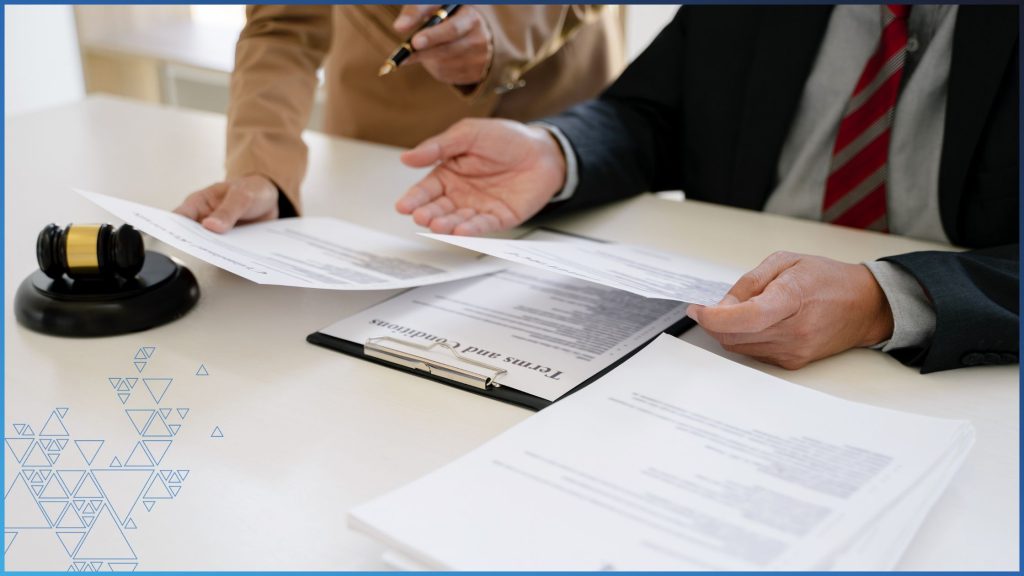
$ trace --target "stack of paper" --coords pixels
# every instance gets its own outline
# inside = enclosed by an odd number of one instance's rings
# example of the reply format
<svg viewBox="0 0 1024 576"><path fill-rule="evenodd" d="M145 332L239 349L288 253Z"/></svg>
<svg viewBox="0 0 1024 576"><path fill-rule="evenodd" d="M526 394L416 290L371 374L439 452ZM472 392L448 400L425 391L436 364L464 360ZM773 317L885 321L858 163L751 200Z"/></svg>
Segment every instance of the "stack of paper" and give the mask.
<svg viewBox="0 0 1024 576"><path fill-rule="evenodd" d="M971 424L897 412L844 401L755 371L664 335L602 379L546 409L469 454L415 482L350 512L350 525L385 542L397 563L436 569L503 570L633 570L887 569L893 566L967 454L975 438Z"/></svg>
<svg viewBox="0 0 1024 576"><path fill-rule="evenodd" d="M424 233L423 236L523 265L619 289L650 298L657 298L704 305L715 305L722 299L742 273L737 270L710 262L648 247L616 243L573 242L465 237Z"/></svg>
<svg viewBox="0 0 1024 576"><path fill-rule="evenodd" d="M184 216L130 201L78 189L79 194L147 234L194 257L260 284L340 290L379 290L409 288L480 276L505 269L509 261L653 298L708 305L717 304L740 275L738 271L701 260L639 246L606 243L491 239L424 234L431 238L501 259L485 259L474 253L452 249L418 237L401 238L333 218L289 218L239 226L224 234L213 233Z"/></svg>
<svg viewBox="0 0 1024 576"><path fill-rule="evenodd" d="M397 237L333 218L289 218L239 226L224 234L213 233L191 219L174 213L102 194L78 190L81 195L147 234L194 257L260 284L339 290L382 290L406 288L452 281L495 272L504 268L505 264L489 259L481 259L474 254L442 249L433 243Z"/></svg>

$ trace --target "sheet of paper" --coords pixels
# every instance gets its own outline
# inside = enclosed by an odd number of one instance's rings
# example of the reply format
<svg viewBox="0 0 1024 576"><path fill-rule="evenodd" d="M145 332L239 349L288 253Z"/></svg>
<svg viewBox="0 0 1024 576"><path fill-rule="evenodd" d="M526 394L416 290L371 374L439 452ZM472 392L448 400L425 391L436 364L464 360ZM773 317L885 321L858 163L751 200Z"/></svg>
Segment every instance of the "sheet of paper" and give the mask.
<svg viewBox="0 0 1024 576"><path fill-rule="evenodd" d="M517 263L620 289L650 298L659 298L706 305L717 304L743 272L697 259L640 246L609 243L568 243L528 240L479 238L432 234L423 234L424 236Z"/></svg>
<svg viewBox="0 0 1024 576"><path fill-rule="evenodd" d="M452 250L439 250L430 243L396 237L333 218L290 218L242 226L222 235L210 232L194 221L174 213L106 195L78 190L81 195L145 233L192 256L257 283L310 288L345 290L379 290L405 288L454 280L495 272L506 267L503 263Z"/></svg>
<svg viewBox="0 0 1024 576"><path fill-rule="evenodd" d="M941 463L919 484L912 489L865 529L865 533L838 554L827 566L829 570L853 572L893 570L910 544L934 505L942 495L956 472L964 462L973 445L973 429L968 428L963 431L967 437L960 441L958 449L951 451Z"/></svg>
<svg viewBox="0 0 1024 576"><path fill-rule="evenodd" d="M352 510L348 522L413 560L435 569L500 570L697 570L814 569L827 567L840 549L864 534L879 518L926 480L951 453L968 447L974 432L968 423L907 414L844 401L774 378L664 335L597 382L546 409L469 454L419 480ZM900 524L912 526L921 510L914 506Z"/></svg>
<svg viewBox="0 0 1024 576"><path fill-rule="evenodd" d="M444 341L464 356L508 371L498 383L552 401L651 339L684 317L686 305L673 301L646 298L612 288L514 264L508 270L492 275L411 290L320 330L325 334L360 344L370 338L386 336L425 345ZM456 360L443 348L428 356L444 363Z"/></svg>

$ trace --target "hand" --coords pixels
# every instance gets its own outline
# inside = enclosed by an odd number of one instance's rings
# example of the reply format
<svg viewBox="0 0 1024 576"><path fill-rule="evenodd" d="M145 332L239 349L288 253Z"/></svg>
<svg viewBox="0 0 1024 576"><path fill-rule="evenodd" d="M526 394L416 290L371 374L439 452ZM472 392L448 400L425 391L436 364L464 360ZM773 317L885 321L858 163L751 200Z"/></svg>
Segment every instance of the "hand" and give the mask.
<svg viewBox="0 0 1024 576"><path fill-rule="evenodd" d="M191 194L173 211L199 222L207 229L219 233L225 233L239 223L245 223L272 220L278 217L278 191L275 185L266 177L257 174L253 174L217 183Z"/></svg>
<svg viewBox="0 0 1024 576"><path fill-rule="evenodd" d="M403 214L412 214L415 222L437 233L464 235L477 235L518 226L543 208L563 185L566 173L565 159L557 142L547 130L507 120L483 119L464 119L439 135L429 139L401 155L402 163L412 167L426 167L438 163L429 174L409 189L396 203L396 210Z"/></svg>
<svg viewBox="0 0 1024 576"><path fill-rule="evenodd" d="M485 78L490 66L493 54L492 35L485 20L477 10L470 6L463 6L454 14L438 25L420 31L411 39L415 51L402 65L420 63L429 74L442 83L456 85L471 85L479 83ZM436 5L405 5L394 23L395 30L403 36L409 34L430 17L440 6Z"/></svg>
<svg viewBox="0 0 1024 576"><path fill-rule="evenodd" d="M721 302L713 307L690 305L687 313L728 350L788 369L800 368L811 362L854 347L874 345L891 337L894 324L887 298L866 266L843 263L823 257L777 252L766 259L757 267L740 278Z"/></svg>

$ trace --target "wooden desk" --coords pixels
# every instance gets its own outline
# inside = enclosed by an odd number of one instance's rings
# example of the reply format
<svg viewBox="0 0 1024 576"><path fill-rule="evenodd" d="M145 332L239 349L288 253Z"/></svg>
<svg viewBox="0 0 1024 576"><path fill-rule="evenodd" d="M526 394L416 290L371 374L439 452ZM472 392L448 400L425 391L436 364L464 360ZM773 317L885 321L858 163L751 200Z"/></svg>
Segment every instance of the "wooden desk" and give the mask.
<svg viewBox="0 0 1024 576"><path fill-rule="evenodd" d="M5 437L16 437L13 423L30 424L38 434L55 407L69 408L63 419L72 441L59 455L55 468L86 468L74 439L105 439L92 467L107 468L114 457L124 462L141 438L124 410L190 407L184 419L174 409L167 420L181 426L158 469L190 469L175 498L157 500L149 512L141 499L130 515L138 528L124 530L141 569L172 570L357 570L382 568L379 545L345 527L346 510L444 464L527 417L529 412L305 344L306 334L386 297L389 293L348 293L259 286L188 257L181 257L197 275L204 295L195 310L175 323L140 334L92 340L59 339L29 332L15 323L11 311L16 285L34 269L34 241L43 224L109 220L109 216L71 191L76 186L172 209L185 194L222 177L225 118L100 97L73 105L8 119L5 137ZM906 569L1019 569L1019 392L1017 367L981 367L922 376L878 352L857 349L793 373L737 358L788 380L846 398L905 411L970 420L977 429L977 443L967 462L926 521L900 566ZM672 202L647 196L564 220L559 226L574 232L670 249L750 268L775 249L789 249L856 261L935 245L694 202ZM305 189L307 213L336 216L400 235L417 227L392 211L393 201L420 173L400 167L396 149L310 134L310 173ZM7 568L65 570L71 562L52 530L20 530L7 557ZM123 406L108 377L175 377L159 405L139 381ZM141 346L157 347L141 374L132 363ZM5 450L5 487L11 487L20 464ZM724 354L706 335L695 329L683 339ZM210 376L194 375L201 363ZM224 438L210 438L215 426Z"/></svg>

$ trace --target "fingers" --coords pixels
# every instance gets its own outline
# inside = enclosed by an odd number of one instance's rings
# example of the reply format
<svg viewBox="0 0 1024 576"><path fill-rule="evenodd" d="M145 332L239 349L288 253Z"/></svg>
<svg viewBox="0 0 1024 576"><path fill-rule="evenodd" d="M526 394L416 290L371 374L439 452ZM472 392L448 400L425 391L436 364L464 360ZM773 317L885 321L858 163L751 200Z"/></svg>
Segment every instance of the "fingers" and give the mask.
<svg viewBox="0 0 1024 576"><path fill-rule="evenodd" d="M780 278L785 271L801 260L799 255L786 252L775 252L754 269L744 275L737 281L718 305L714 307L691 305L686 313L708 331L723 333L742 333L759 332L796 313L799 308L800 294L793 294L795 283L788 280L779 281L770 292L769 287Z"/></svg>
<svg viewBox="0 0 1024 576"><path fill-rule="evenodd" d="M412 45L418 52L453 42L467 35L480 24L479 18L471 9L463 9L439 24L416 33L412 40Z"/></svg>
<svg viewBox="0 0 1024 576"><path fill-rule="evenodd" d="M451 233L456 235L471 236L481 235L500 230L505 228L498 217L492 214L486 213L473 215L457 225L452 229Z"/></svg>
<svg viewBox="0 0 1024 576"><path fill-rule="evenodd" d="M761 293L748 300L736 303L724 303L714 307L691 306L687 313L706 329L712 332L723 333L750 333L761 332L799 312L803 298L798 284L786 275L781 275L767 285Z"/></svg>
<svg viewBox="0 0 1024 576"><path fill-rule="evenodd" d="M243 191L233 188L226 193L220 203L212 213L201 221L202 226L214 232L221 233L226 232L235 226L235 225L250 208L252 200L251 196Z"/></svg>
<svg viewBox="0 0 1024 576"><path fill-rule="evenodd" d="M451 199L444 195L436 200L428 203L414 210L412 214L415 223L424 227L430 227L435 218L439 218L447 214L454 212L455 206ZM439 231L434 232L445 233L444 231Z"/></svg>
<svg viewBox="0 0 1024 576"><path fill-rule="evenodd" d="M209 215L224 194L227 188L227 184L223 182L219 182L189 195L183 202L183 203L173 210L174 212L187 217L198 222Z"/></svg>
<svg viewBox="0 0 1024 576"><path fill-rule="evenodd" d="M396 31L400 33L407 33L412 31L415 27L420 25L433 13L441 6L439 5L404 5L401 10L393 25Z"/></svg>
<svg viewBox="0 0 1024 576"><path fill-rule="evenodd" d="M481 39L468 36L455 41L424 51L414 53L407 63L420 63L436 79L444 83L462 86L476 84L483 80L490 63L491 54L487 44L482 43Z"/></svg>
<svg viewBox="0 0 1024 576"><path fill-rule="evenodd" d="M416 168L426 167L464 153L469 150L478 131L476 122L470 120L461 120L443 133L425 140L414 148L403 153L400 158L405 165Z"/></svg>
<svg viewBox="0 0 1024 576"><path fill-rule="evenodd" d="M775 252L769 256L760 264L756 268L745 274L737 281L727 295L732 297L737 302L745 301L762 292L769 283L773 280L784 270L794 265L799 259L798 255L787 252Z"/></svg>
<svg viewBox="0 0 1024 576"><path fill-rule="evenodd" d="M438 141L444 134L443 132L441 135L430 138L424 141L415 147L402 153L400 157L401 162L407 166L415 168L421 168L430 166L442 160L442 148Z"/></svg>
<svg viewBox="0 0 1024 576"><path fill-rule="evenodd" d="M458 226L464 223L470 218L476 215L476 210L469 208L461 208L453 212L449 212L432 219L429 225L432 232L442 234L450 234Z"/></svg>
<svg viewBox="0 0 1024 576"><path fill-rule="evenodd" d="M415 210L436 199L442 195L444 190L444 185L434 172L432 173L411 187L396 203L396 210L402 214L412 214Z"/></svg>

